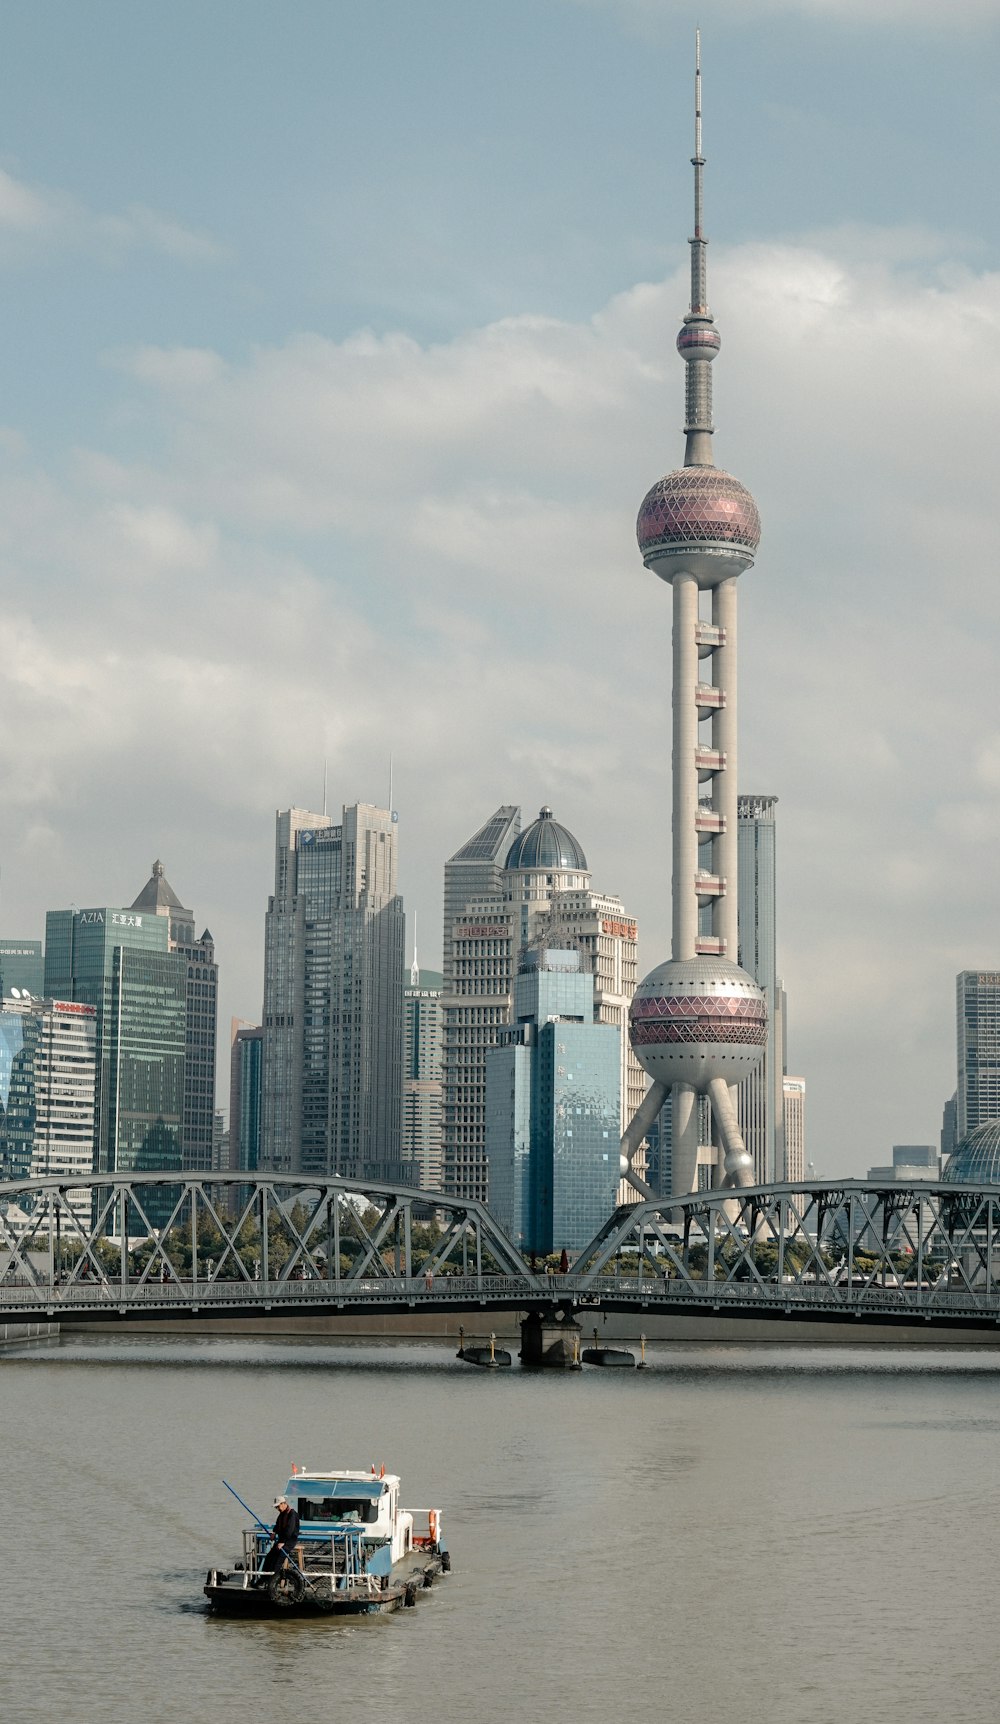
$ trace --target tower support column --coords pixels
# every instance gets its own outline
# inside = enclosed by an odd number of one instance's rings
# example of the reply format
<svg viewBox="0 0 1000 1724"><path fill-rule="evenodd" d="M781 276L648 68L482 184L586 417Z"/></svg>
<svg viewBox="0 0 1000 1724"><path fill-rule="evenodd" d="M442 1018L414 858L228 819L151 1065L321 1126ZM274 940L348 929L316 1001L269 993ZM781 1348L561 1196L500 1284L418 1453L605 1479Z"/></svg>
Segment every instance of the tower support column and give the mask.
<svg viewBox="0 0 1000 1724"><path fill-rule="evenodd" d="M675 1083L672 1087L671 1134L671 1190L673 1195L682 1195L698 1189L698 1119L697 1092L691 1084Z"/></svg>
<svg viewBox="0 0 1000 1724"><path fill-rule="evenodd" d="M730 576L714 587L712 595L713 621L724 635L713 656L715 682L725 693L725 704L712 715L713 747L725 755L725 768L714 775L712 786L713 810L722 817L722 828L715 841L715 872L726 881L725 891L713 904L713 932L724 941L722 954L735 964L738 957L738 809L737 784L737 578Z"/></svg>
<svg viewBox="0 0 1000 1724"><path fill-rule="evenodd" d="M696 759L698 736L698 711L695 700L698 675L698 651L696 633L698 617L698 587L695 575L681 570L672 579L673 611L673 634L672 771L673 817L672 954L675 959L690 959L696 955L698 911L695 883L698 864L698 836L697 831L698 783Z"/></svg>

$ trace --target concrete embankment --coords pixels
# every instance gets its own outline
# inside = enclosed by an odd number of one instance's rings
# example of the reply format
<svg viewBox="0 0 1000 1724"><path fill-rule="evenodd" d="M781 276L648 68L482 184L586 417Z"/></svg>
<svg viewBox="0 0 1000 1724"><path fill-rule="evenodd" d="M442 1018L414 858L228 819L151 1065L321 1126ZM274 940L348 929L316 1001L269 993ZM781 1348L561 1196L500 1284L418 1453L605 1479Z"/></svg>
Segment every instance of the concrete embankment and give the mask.
<svg viewBox="0 0 1000 1724"><path fill-rule="evenodd" d="M60 1330L59 1323L0 1323L0 1346L22 1344L26 1342L58 1337Z"/></svg>

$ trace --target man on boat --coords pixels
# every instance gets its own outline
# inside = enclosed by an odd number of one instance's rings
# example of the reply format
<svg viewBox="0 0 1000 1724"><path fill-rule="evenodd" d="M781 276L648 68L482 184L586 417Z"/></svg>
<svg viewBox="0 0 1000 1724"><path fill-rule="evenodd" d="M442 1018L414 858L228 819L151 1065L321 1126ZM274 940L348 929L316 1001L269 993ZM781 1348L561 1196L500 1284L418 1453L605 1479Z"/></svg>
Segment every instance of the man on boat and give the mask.
<svg viewBox="0 0 1000 1724"><path fill-rule="evenodd" d="M286 1497L282 1496L275 1501L275 1507L278 1511L272 1534L273 1542L262 1563L262 1571L267 1572L276 1572L284 1566L286 1559L291 1559L294 1563L294 1548L298 1538L300 1523L300 1518L296 1510L291 1508Z"/></svg>

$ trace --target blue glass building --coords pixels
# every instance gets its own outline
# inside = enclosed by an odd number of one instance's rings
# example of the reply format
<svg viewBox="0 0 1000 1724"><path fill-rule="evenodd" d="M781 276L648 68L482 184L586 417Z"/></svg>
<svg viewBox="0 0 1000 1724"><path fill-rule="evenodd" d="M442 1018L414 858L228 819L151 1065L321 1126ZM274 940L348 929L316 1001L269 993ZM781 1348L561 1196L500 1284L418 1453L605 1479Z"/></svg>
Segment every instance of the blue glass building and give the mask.
<svg viewBox="0 0 1000 1724"><path fill-rule="evenodd" d="M34 1146L36 1118L35 1063L41 1028L40 1017L35 1012L0 1011L0 1179L26 1178L30 1171Z"/></svg>
<svg viewBox="0 0 1000 1724"><path fill-rule="evenodd" d="M580 952L567 950L529 950L524 954L515 983L514 1024L501 1032L501 1043L486 1053L486 1145L490 1169L492 1212L524 1251L537 1254L577 1249L590 1239L614 1209L619 1178L620 1056L618 1028L594 1022L594 976L582 968Z"/></svg>
<svg viewBox="0 0 1000 1724"><path fill-rule="evenodd" d="M42 994L44 983L44 958L41 940L22 938L0 938L0 997L10 994L13 988L39 998Z"/></svg>
<svg viewBox="0 0 1000 1724"><path fill-rule="evenodd" d="M183 956L170 949L168 919L123 908L103 907L84 910L49 911L46 919L45 992L53 998L84 1003L96 1009L97 1049L94 1167L96 1172L143 1172L180 1169L184 1092L187 965Z"/></svg>
<svg viewBox="0 0 1000 1724"><path fill-rule="evenodd" d="M254 1172L260 1165L263 1046L263 1031L261 1026L234 1022L231 1058L229 1169Z"/></svg>

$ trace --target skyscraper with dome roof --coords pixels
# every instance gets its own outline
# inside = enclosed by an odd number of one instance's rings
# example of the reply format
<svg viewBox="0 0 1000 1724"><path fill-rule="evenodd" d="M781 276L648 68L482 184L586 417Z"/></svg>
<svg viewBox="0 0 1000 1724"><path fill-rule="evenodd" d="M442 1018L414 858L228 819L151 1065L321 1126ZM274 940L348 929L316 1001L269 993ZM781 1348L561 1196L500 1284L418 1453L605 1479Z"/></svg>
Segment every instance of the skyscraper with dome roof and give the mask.
<svg viewBox="0 0 1000 1724"><path fill-rule="evenodd" d="M520 810L511 806L497 812L515 833L495 874L493 887L461 902L455 876L446 863L446 909L452 911L444 938L442 1167L444 1190L464 1198L489 1201L489 1171L486 1144L486 1057L512 1019L516 979L522 954L533 943L579 951L584 970L593 976L595 1022L615 1026L619 1033L620 1121L630 1117L642 1096L644 1081L627 1036L628 1010L637 975L637 926L618 897L593 891L587 858L577 838L544 806L534 822L520 832Z"/></svg>

